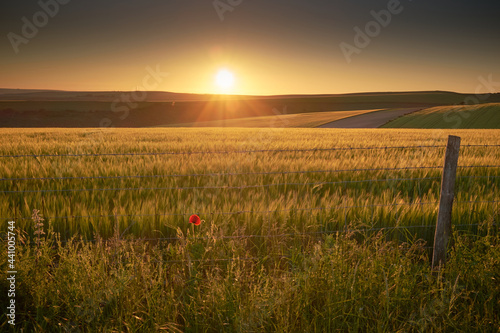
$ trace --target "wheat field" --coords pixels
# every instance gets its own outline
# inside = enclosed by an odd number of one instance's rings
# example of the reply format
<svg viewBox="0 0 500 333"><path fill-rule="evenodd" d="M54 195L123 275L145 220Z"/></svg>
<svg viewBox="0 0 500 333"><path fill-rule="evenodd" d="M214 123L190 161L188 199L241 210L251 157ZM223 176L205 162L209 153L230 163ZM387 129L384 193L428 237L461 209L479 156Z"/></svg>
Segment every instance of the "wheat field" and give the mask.
<svg viewBox="0 0 500 333"><path fill-rule="evenodd" d="M163 128L143 129L5 129L1 131L0 156L0 215L4 222L15 220L18 233L19 311L21 326L31 331L186 331L190 332L235 331L399 331L465 331L479 327L484 331L498 331L500 307L498 221L499 147L470 147L466 145L500 145L499 130L386 130ZM435 276L430 270L429 249L432 243L446 139L450 133L462 138L453 215L454 241L445 271ZM45 234L39 239L31 213L39 209ZM198 214L203 221L198 227L188 223L190 214ZM387 149L349 149L345 148L392 147ZM2 266L7 259L3 251Z"/></svg>
<svg viewBox="0 0 500 333"><path fill-rule="evenodd" d="M227 234L233 234L236 225L252 234L265 234L266 222L272 217L284 231L296 230L307 231L336 230L348 223L356 222L376 227L434 223L436 205L404 205L414 203L435 203L439 197L439 187L444 148L341 150L321 150L335 147L348 148L395 146L446 146L446 132L406 130L348 130L340 131L297 129L190 129L52 130L4 130L0 155L29 155L20 157L3 157L0 172L2 176L1 186L0 217L18 219L21 227L33 209L40 209L42 213L65 238L80 234L90 239L97 233L104 237L110 237L116 224L129 233L139 237L167 236L186 223L186 216L197 213L212 224L228 227ZM482 169L459 169L458 177L479 176L484 178L458 178L457 201L490 201L497 197L498 178L486 178L490 175L498 175L498 168ZM500 158L500 148L462 147L459 166L497 165ZM462 137L462 145L499 144L498 131L453 131ZM399 170L340 171L341 170L403 168ZM457 216L458 220L471 207L462 205ZM489 208L478 205L475 210L484 215ZM412 167L435 167L430 169L404 170ZM401 206L373 207L373 205L402 204ZM53 156L66 154L76 155L97 154L88 156ZM337 207L372 206L355 209ZM163 155L146 155L149 153L175 153ZM256 150L271 151L245 153Z"/></svg>

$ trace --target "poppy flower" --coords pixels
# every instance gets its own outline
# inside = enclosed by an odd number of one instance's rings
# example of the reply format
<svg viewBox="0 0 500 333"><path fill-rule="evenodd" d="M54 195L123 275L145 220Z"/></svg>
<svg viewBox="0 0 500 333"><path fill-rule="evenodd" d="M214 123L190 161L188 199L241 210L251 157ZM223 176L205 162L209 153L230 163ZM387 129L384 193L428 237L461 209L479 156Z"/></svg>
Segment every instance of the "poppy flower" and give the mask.
<svg viewBox="0 0 500 333"><path fill-rule="evenodd" d="M201 224L201 220L199 216L197 215L191 215L189 219L189 223L191 223L195 225L199 225Z"/></svg>

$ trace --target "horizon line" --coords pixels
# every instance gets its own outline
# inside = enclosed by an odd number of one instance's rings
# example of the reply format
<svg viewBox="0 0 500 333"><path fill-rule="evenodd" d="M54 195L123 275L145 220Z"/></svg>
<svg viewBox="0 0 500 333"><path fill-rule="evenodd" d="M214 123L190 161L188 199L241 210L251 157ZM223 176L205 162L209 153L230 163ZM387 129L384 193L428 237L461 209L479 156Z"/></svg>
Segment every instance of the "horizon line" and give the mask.
<svg viewBox="0 0 500 333"><path fill-rule="evenodd" d="M484 95L499 94L500 91L489 93L483 93L479 94L467 92L461 92L449 90L403 90L381 91L364 91L354 92L332 93L291 93L269 94L231 94L209 93L182 92L159 90L74 90L52 89L26 88L9 88L0 87L0 90L17 90L29 92L54 92L77 93L125 93L137 91L142 91L150 93L162 93L184 95L216 96L239 97L260 97L305 96L323 96L346 95L378 94L405 93L450 93L472 95Z"/></svg>

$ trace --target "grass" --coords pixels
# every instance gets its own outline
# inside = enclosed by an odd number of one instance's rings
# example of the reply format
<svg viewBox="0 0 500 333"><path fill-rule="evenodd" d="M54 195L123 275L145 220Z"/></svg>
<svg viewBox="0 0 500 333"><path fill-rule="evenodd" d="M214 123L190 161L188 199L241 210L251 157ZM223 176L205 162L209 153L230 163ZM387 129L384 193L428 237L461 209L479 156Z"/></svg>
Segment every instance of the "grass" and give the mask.
<svg viewBox="0 0 500 333"><path fill-rule="evenodd" d="M53 156L0 157L0 215L3 221L14 220L19 233L16 260L19 281L16 299L19 326L29 331L186 331L190 332L233 331L493 331L498 331L500 307L498 210L498 168L459 168L454 211L454 237L446 269L438 276L430 272L429 253L437 210L441 169L395 170L320 173L311 171L430 166L442 166L443 148L398 149L165 155ZM463 144L500 144L499 130L482 131L281 129L155 128L151 129L9 129L1 131L0 155L173 152L309 149L348 147L445 145L447 134L461 135ZM493 147L461 147L459 165L498 165L500 149ZM284 184L240 189L169 190L148 188L240 186L244 185ZM206 221L196 228L186 222L194 212ZM1 251L2 285L6 287L6 251ZM71 178L127 175L164 176L136 178ZM198 177L169 177L173 175L212 174ZM96 191L109 188L138 189L134 190ZM55 192L11 192L7 191L36 191L49 189ZM44 219L31 216L35 208ZM95 189L91 191L63 191L74 189ZM303 173L281 174L284 170ZM305 183L324 183L313 185L291 185ZM5 318L0 327L7 329Z"/></svg>
<svg viewBox="0 0 500 333"><path fill-rule="evenodd" d="M202 122L175 124L168 126L171 127L230 127L281 128L287 128L291 127L296 128L312 128L334 121L354 116L368 113L378 111L377 109L373 110L340 111L324 112L318 112L291 114L287 114L272 116L267 116L243 118L223 120Z"/></svg>
<svg viewBox="0 0 500 333"><path fill-rule="evenodd" d="M87 332L134 331L201 332L224 331L264 332L273 331L289 332L370 331L497 332L500 327L498 300L500 296L499 272L500 248L498 233L478 238L456 232L446 268L437 275L431 272L425 243L417 241L401 244L386 241L383 233L368 235L362 232L328 235L309 242L308 246L285 248L281 245L282 240L269 240L267 246L270 252L258 258L244 259L250 240L220 240L220 229L212 226L202 233L207 238L194 238L192 234L179 232L179 242L155 244L138 241L124 241L117 238L106 242L99 238L95 243L84 242L76 238L64 244L51 231L38 251L29 246L25 238L19 237L17 260L18 264L17 317L18 327L32 332L53 331L80 331ZM495 229L486 223L481 226L486 233ZM214 261L218 258L233 258L225 261ZM7 323L3 322L0 327L6 329ZM1 284L7 286L3 277Z"/></svg>
<svg viewBox="0 0 500 333"><path fill-rule="evenodd" d="M429 108L396 119L382 126L382 128L420 128L467 129L500 129L500 103L488 103L488 104L460 106L441 106Z"/></svg>

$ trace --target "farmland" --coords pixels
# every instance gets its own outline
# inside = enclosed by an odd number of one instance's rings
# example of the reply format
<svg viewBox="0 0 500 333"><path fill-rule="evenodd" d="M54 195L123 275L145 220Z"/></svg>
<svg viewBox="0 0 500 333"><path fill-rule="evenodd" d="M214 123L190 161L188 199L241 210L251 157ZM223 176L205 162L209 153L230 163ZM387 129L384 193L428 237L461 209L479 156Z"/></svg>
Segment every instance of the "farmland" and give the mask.
<svg viewBox="0 0 500 333"><path fill-rule="evenodd" d="M476 105L463 105L443 106L428 108L412 114L401 117L385 124L382 128L449 128L478 129L500 129L500 103L487 103Z"/></svg>
<svg viewBox="0 0 500 333"><path fill-rule="evenodd" d="M269 331L380 330L384 331L465 330L479 328L490 331L499 330L499 285L498 201L500 148L471 146L467 145L500 145L499 130L369 130L206 128L153 128L149 129L9 129L1 130L0 155L0 215L4 221L14 220L19 231L19 277L24 283L19 296L25 327L39 332L55 326L66 330ZM448 133L462 137L453 220L455 241L444 275L432 275L429 266L429 247L432 242L445 144ZM44 219L45 241L37 244L32 213L37 208ZM198 214L204 221L199 227L188 224L190 214Z"/></svg>
<svg viewBox="0 0 500 333"><path fill-rule="evenodd" d="M228 120L238 123L237 118L268 117L279 115L309 114L320 112L370 110L377 109L424 108L462 103L469 95L441 91L364 93L352 94L311 95L243 96L208 95L186 94L150 91L138 92L121 92L22 91L0 89L0 127L8 128L43 127L73 127L77 128L96 127L140 127L182 124L189 127L193 123L207 123ZM483 102L500 102L500 94L479 95ZM340 119L335 116L330 121Z"/></svg>
<svg viewBox="0 0 500 333"><path fill-rule="evenodd" d="M372 113L378 109L373 110L336 111L327 112L329 111L292 114L284 114L269 116L254 117L212 121L177 124L168 125L174 127L233 127L274 128L292 127L301 128L310 128L317 127L326 123L359 115Z"/></svg>
<svg viewBox="0 0 500 333"><path fill-rule="evenodd" d="M431 132L391 130L381 131L365 131L361 141L357 130L332 131L317 129L275 129L162 129L122 130L5 130L1 150L3 155L29 155L22 157L4 157L1 164L3 200L0 205L0 217L27 218L33 208L42 209L44 216L91 216L80 220L74 218L53 220L54 227L68 236L78 233L90 238L96 232L105 237L112 235L111 222L117 219L124 229L132 222L126 215L159 215L151 217L144 216L127 231L139 237L154 237L155 230L165 233L173 232L164 226L168 220L175 228L183 224L185 218L174 214L210 213L215 223L228 217L213 215L218 212L284 210L292 208L308 208L365 204L383 204L401 201L407 203L421 200L435 202L438 197L439 179L425 179L421 181L391 181L379 183L337 183L343 181L402 178L439 178L444 149L439 148L345 151L294 151L304 149L326 149L334 147L411 146L444 144L445 134L437 132L434 140L429 139ZM281 219L290 227L309 229L323 219L321 227L332 228L335 221L344 223L343 213L336 210L322 216L326 211L308 212L309 218L301 220L299 225L282 213ZM498 149L463 148L461 165L496 165L500 157ZM486 139L493 144L498 143L497 131L465 132L462 140L467 144L482 144ZM229 217L233 222L243 218L252 232L264 232L261 218L251 215ZM219 152L249 150L287 150L291 151L221 154L184 154L188 152ZM342 173L337 170L394 168L439 167L436 169L347 171ZM490 201L495 194L488 187L473 194ZM458 194L460 200L473 193L465 186ZM47 155L88 154L112 154L97 156L42 156ZM479 177L495 174L496 170L483 169ZM394 222L376 220L377 226L388 226ZM148 153L175 153L164 155L126 155ZM478 170L460 170L465 177ZM476 181L468 184L482 188ZM409 224L402 216L400 223ZM311 187L303 184L314 183ZM251 186L242 190L241 186Z"/></svg>

